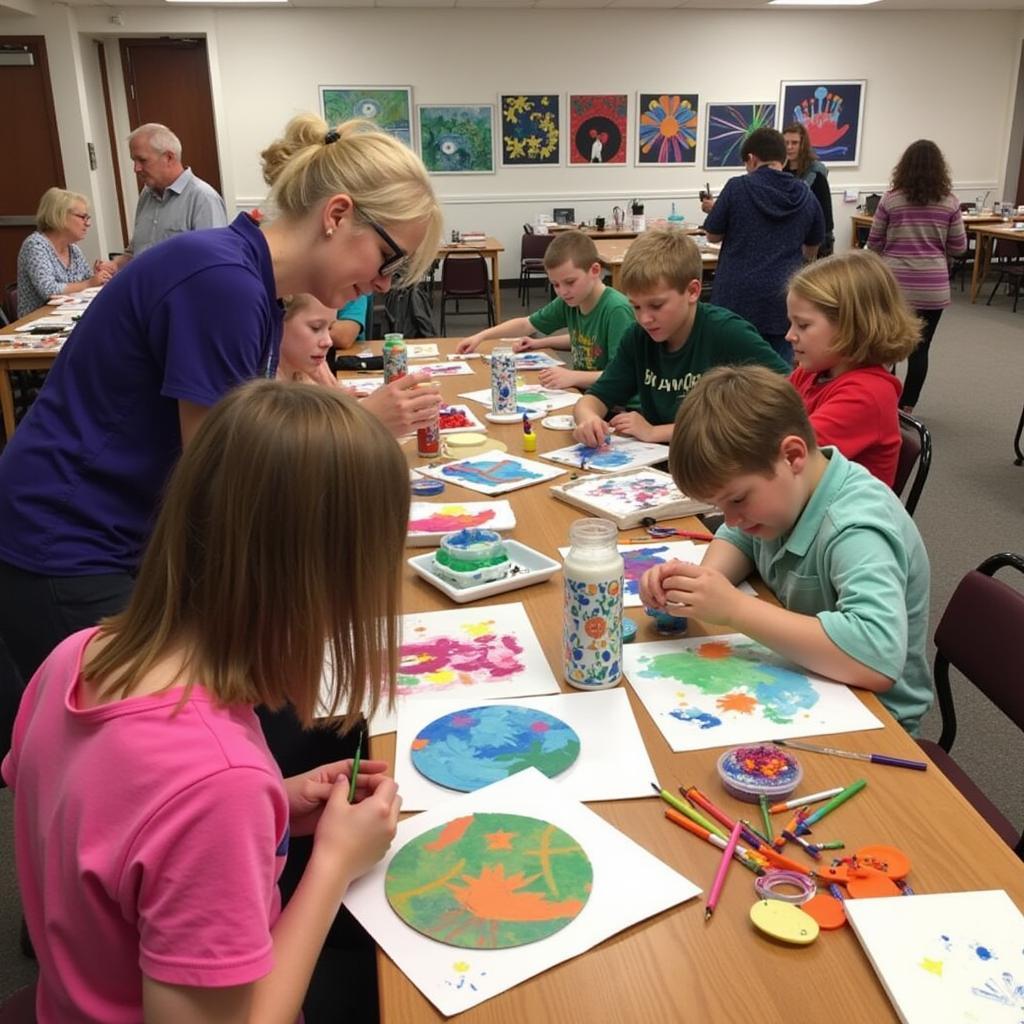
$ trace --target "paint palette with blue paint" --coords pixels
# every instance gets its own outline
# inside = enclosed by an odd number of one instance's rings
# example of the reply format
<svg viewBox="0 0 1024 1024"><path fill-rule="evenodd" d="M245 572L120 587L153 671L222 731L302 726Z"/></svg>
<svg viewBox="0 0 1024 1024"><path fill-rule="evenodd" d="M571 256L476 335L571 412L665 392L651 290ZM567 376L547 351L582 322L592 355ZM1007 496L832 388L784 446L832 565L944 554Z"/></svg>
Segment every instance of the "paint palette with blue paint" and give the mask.
<svg viewBox="0 0 1024 1024"><path fill-rule="evenodd" d="M574 445L544 453L543 458L576 468L611 473L647 467L667 460L669 449L667 445L649 443L626 437L609 436L606 443L596 448L581 444Z"/></svg>
<svg viewBox="0 0 1024 1024"><path fill-rule="evenodd" d="M576 762L580 749L580 738L571 727L556 717L533 708L498 704L490 704L461 710L441 717L424 727L412 742L411 758L416 769L428 779L446 788L463 792L473 791L533 766L550 778L560 774Z"/></svg>

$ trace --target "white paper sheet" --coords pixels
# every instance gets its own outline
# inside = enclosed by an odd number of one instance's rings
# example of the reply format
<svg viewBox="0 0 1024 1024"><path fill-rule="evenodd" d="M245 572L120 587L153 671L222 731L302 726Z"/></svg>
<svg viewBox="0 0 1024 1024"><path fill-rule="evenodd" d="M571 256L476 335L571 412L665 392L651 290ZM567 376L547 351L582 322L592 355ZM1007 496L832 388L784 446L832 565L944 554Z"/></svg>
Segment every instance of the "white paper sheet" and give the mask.
<svg viewBox="0 0 1024 1024"><path fill-rule="evenodd" d="M883 728L881 723L845 685L810 674L739 633L623 646L624 673L674 752L685 751L780 739Z"/></svg>
<svg viewBox="0 0 1024 1024"><path fill-rule="evenodd" d="M339 382L342 387L352 392L359 397L365 397L372 393L384 385L384 380L383 376L362 376L358 377L349 377L339 378Z"/></svg>
<svg viewBox="0 0 1024 1024"><path fill-rule="evenodd" d="M436 343L410 343L406 343L407 357L409 359L431 358L440 356L439 348Z"/></svg>
<svg viewBox="0 0 1024 1024"><path fill-rule="evenodd" d="M413 501L411 505L407 544L414 546L438 546L443 535L460 529L473 527L501 531L513 529L516 524L515 515L508 500L473 502L439 501Z"/></svg>
<svg viewBox="0 0 1024 1024"><path fill-rule="evenodd" d="M576 468L583 468L593 471L614 473L651 466L667 460L669 452L668 445L649 443L621 436L610 436L603 448L597 449L580 443L543 453L543 458Z"/></svg>
<svg viewBox="0 0 1024 1024"><path fill-rule="evenodd" d="M578 802L571 800L563 790L532 768L476 792L458 796L429 811L400 822L396 839L384 860L349 889L345 904L410 981L446 1016L457 1014L593 947L623 929L698 895L701 890ZM476 812L502 812L542 818L568 833L585 849L593 867L593 889L585 907L567 927L541 941L508 949L470 950L447 945L419 934L401 920L386 900L384 881L390 859L411 839L452 819Z"/></svg>
<svg viewBox="0 0 1024 1024"><path fill-rule="evenodd" d="M411 372L426 374L435 377L441 377L463 375L471 375L475 372L467 363L459 361L443 362L418 363Z"/></svg>
<svg viewBox="0 0 1024 1024"><path fill-rule="evenodd" d="M848 918L904 1024L1018 1024L1024 1017L1024 917L1004 890L848 900L845 905Z"/></svg>
<svg viewBox="0 0 1024 1024"><path fill-rule="evenodd" d="M504 452L492 451L443 464L417 467L421 474L488 495L497 495L548 481L565 473L564 469Z"/></svg>
<svg viewBox="0 0 1024 1024"><path fill-rule="evenodd" d="M581 396L578 392L559 389L550 389L535 385L517 389L517 405L523 410L537 410L547 412L574 406ZM459 397L480 403L490 409L492 401L490 388L460 394Z"/></svg>
<svg viewBox="0 0 1024 1024"><path fill-rule="evenodd" d="M552 780L567 796L580 801L627 799L652 796L651 783L656 776L631 709L627 693L621 687L607 691L507 699L493 702L531 708L545 712L563 721L575 731L580 741L580 753L575 763ZM474 701L460 698L403 704L398 716L395 778L401 790L404 811L428 810L457 794L423 776L412 764L411 743L422 729L437 718L474 705Z"/></svg>

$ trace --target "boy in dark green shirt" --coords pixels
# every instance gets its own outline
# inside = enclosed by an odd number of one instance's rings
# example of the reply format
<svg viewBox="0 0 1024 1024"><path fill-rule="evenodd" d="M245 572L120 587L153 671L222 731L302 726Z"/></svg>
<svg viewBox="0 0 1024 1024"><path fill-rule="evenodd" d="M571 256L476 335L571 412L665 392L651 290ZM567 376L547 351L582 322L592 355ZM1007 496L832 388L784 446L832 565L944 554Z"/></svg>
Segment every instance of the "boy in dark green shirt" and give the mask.
<svg viewBox="0 0 1024 1024"><path fill-rule="evenodd" d="M700 302L702 262L695 242L676 228L646 232L629 247L622 268L622 284L638 320L623 337L607 368L574 407L576 441L596 448L605 443L609 426L618 433L648 442L669 443L679 403L707 370L720 365L758 363L784 375L790 370L750 323L731 312ZM604 422L609 410L626 405L635 394L640 411L623 411Z"/></svg>

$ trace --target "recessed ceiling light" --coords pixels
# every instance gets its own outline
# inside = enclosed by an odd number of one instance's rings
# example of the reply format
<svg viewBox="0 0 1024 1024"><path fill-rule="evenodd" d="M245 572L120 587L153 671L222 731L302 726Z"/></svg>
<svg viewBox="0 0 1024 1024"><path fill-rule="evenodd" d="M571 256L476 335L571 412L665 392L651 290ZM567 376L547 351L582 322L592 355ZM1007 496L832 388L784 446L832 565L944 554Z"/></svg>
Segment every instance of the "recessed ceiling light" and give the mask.
<svg viewBox="0 0 1024 1024"><path fill-rule="evenodd" d="M190 4L204 4L214 6L226 4L267 5L288 5L291 0L164 0L168 3Z"/></svg>
<svg viewBox="0 0 1024 1024"><path fill-rule="evenodd" d="M824 7L847 6L865 6L880 2L880 0L768 0L768 5L773 6L813 6Z"/></svg>

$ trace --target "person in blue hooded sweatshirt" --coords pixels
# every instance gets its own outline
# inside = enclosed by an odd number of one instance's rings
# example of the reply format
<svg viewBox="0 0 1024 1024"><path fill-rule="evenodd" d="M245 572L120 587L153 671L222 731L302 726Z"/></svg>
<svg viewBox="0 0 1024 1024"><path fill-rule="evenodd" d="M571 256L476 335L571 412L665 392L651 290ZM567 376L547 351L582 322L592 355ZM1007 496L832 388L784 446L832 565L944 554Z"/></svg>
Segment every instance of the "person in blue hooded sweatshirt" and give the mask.
<svg viewBox="0 0 1024 1024"><path fill-rule="evenodd" d="M813 259L824 237L825 227L820 205L805 182L783 172L787 157L783 135L775 129L762 128L749 133L740 150L747 174L729 180L712 205L704 225L709 241L723 243L712 289L711 302L749 320L787 363L792 364L792 346L784 339L789 327L786 305L787 282L805 260Z"/></svg>

